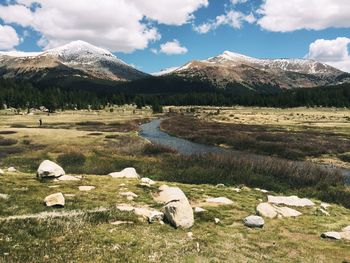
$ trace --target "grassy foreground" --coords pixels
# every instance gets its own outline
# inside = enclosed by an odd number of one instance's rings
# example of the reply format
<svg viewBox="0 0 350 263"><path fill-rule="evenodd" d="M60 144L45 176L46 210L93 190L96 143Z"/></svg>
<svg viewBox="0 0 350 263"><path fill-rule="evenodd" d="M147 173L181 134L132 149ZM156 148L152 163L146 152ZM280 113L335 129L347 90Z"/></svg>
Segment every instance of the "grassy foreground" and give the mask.
<svg viewBox="0 0 350 263"><path fill-rule="evenodd" d="M260 164L237 158L221 158L213 156L199 157L181 157L172 150L148 143L138 136L138 124L153 117L149 111L135 111L131 109L120 109L113 112L68 112L53 114L49 116L43 114L27 115L0 114L0 168L15 166L20 172L0 175L0 193L9 195L8 199L0 199L0 218L56 211L83 211L82 216L51 219L21 219L9 221L0 221L0 262L293 262L350 262L350 241L332 241L320 239L320 233L327 231L337 231L350 224L350 210L344 207L350 201L350 192L337 175L320 172L313 168L299 170L288 163L276 163L272 159ZM105 175L130 166L135 167L140 174L160 181L157 185L166 184L179 186L186 194L194 206L200 205L208 211L196 215L194 228L188 230L174 229L168 225L150 224L138 220L133 214L120 212L115 209L115 204L127 202L159 208L151 196L158 192L156 187L150 189L141 187L135 181L113 179ZM264 229L249 229L242 225L242 218L255 213L256 204L266 200L266 194L252 189L255 187L265 188L273 193L292 194L313 198L317 205L313 208L296 209L304 214L298 218L267 220ZM83 176L81 181L68 182L38 181L35 176L35 171L44 158L59 162L68 173ZM46 195L62 191L66 196L66 206L62 209L47 208L42 202ZM208 206L202 202L207 196L214 197L224 196L234 201L234 206ZM320 199L331 202L330 216L322 215L319 210ZM131 191L139 196L133 201L129 201L119 193ZM78 186L89 185L97 187L89 192L80 192ZM134 224L117 226L110 223L121 220L134 222ZM232 187L247 185L252 188L236 193ZM109 209L103 212L87 212L100 207ZM44 127L38 127L38 118L43 118ZM221 188L215 187L220 182L228 186ZM222 221L218 224L214 224L214 217ZM188 231L193 232L193 239L188 236Z"/></svg>

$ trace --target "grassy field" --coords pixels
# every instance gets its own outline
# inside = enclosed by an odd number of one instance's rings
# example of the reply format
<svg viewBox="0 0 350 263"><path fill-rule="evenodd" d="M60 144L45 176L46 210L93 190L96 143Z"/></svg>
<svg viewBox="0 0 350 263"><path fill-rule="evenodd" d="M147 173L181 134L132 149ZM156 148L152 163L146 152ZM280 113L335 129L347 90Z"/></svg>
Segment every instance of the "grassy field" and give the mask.
<svg viewBox="0 0 350 263"><path fill-rule="evenodd" d="M257 108L238 107L232 108L193 108L189 111L194 112L194 117L177 117L166 120L162 124L162 128L172 134L202 143L213 144L236 149L296 160L310 160L319 163L332 164L341 167L350 168L350 110L346 109L324 108L295 108L291 109ZM188 109L172 107L172 111L188 111Z"/></svg>
<svg viewBox="0 0 350 263"><path fill-rule="evenodd" d="M290 163L277 163L268 158L263 164L237 158L220 158L216 156L182 157L170 149L150 144L138 136L138 124L154 117L149 111L135 111L131 109L119 109L112 111L91 112L85 111L57 113L53 114L15 115L5 111L0 114L0 168L15 167L20 171L0 176L0 193L9 195L8 199L0 199L0 218L56 211L60 212L83 211L79 216L50 219L20 219L0 222L0 262L197 262L350 262L350 241L333 241L321 239L320 234L326 231L337 231L350 224L350 210L344 207L350 200L350 190L343 185L341 178L334 174L323 173L313 167L298 169ZM114 208L117 203L128 203L161 208L152 198L161 184L179 186L186 194L193 206L201 204L208 211L202 214L196 214L194 227L189 230L175 229L168 225L151 224L141 221L131 213L120 212ZM265 188L274 194L296 194L314 199L316 207L297 209L304 214L299 218L267 219L264 229L248 229L241 223L244 217L255 213L255 208L261 201L265 201L267 194L253 188ZM49 159L61 164L67 173L83 176L81 181L66 182L38 181L34 173L43 159ZM140 187L134 180L114 179L105 175L131 166L135 167L140 174L158 180L157 185L151 188ZM60 191L66 195L66 206L62 209L47 208L42 201L46 196ZM226 196L235 202L229 206L210 206L202 201L209 197ZM210 118L219 118L214 109L203 109L196 113L200 120L219 121ZM329 209L330 216L323 215L319 210L321 199L332 203ZM139 196L135 200L129 201L119 193L131 190ZM77 188L82 185L91 185L97 188L89 192L82 192ZM133 222L133 224L116 226L111 223L120 220ZM244 185L250 186L238 193L233 189ZM102 207L108 211L94 212L89 211ZM42 127L38 127L38 121L41 117L44 123ZM224 183L225 187L219 188L214 185ZM219 224L215 224L214 217L221 220ZM190 230L193 234L192 238L187 235ZM256 109L239 109L247 111Z"/></svg>

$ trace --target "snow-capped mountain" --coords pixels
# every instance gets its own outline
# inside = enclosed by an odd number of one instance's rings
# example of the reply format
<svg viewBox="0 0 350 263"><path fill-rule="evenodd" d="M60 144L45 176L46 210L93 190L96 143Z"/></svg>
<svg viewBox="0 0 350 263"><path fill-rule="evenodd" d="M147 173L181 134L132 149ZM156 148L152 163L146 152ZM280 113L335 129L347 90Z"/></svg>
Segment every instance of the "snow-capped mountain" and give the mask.
<svg viewBox="0 0 350 263"><path fill-rule="evenodd" d="M225 51L224 53L206 60L198 61L192 61L168 73L168 75L174 75L188 79L193 78L208 81L220 87L225 87L231 83L238 83L250 88L254 88L263 85L287 89L291 88L312 87L334 84L338 84L350 80L350 74L346 73L326 64L311 60L301 59L259 59L246 56L241 54Z"/></svg>
<svg viewBox="0 0 350 263"><path fill-rule="evenodd" d="M147 74L139 71L121 60L108 51L104 49L97 47L83 41L75 41L66 45L53 49L42 52L33 53L17 52L0 52L0 76L9 77L31 79L39 80L48 76L61 78L66 77L86 78L116 81L126 81L139 79L148 76Z"/></svg>

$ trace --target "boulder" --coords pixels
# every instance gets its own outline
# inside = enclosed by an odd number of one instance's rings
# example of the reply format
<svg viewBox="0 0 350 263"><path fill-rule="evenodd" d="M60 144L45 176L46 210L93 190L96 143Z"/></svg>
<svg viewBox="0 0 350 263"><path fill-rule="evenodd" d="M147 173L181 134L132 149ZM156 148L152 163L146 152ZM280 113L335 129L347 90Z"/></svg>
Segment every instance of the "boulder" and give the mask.
<svg viewBox="0 0 350 263"><path fill-rule="evenodd" d="M321 236L323 238L331 239L340 240L341 238L341 236L339 232L324 232L326 233L322 233Z"/></svg>
<svg viewBox="0 0 350 263"><path fill-rule="evenodd" d="M200 207L196 207L192 210L194 210L194 213L201 213L206 211L206 210Z"/></svg>
<svg viewBox="0 0 350 263"><path fill-rule="evenodd" d="M298 211L293 209L292 209L288 207L280 207L274 206L279 216L286 217L297 217L301 215L303 214Z"/></svg>
<svg viewBox="0 0 350 263"><path fill-rule="evenodd" d="M65 175L58 177L58 179L56 180L61 181L80 181L80 179L74 176L66 175Z"/></svg>
<svg viewBox="0 0 350 263"><path fill-rule="evenodd" d="M341 232L339 233L342 239L346 240L350 240L350 231L343 231L345 232Z"/></svg>
<svg viewBox="0 0 350 263"><path fill-rule="evenodd" d="M139 179L139 176L136 171L135 168L126 168L119 172L110 173L109 176L111 176L113 178L120 178L135 179Z"/></svg>
<svg viewBox="0 0 350 263"><path fill-rule="evenodd" d="M260 203L257 207L257 214L264 217L271 218L271 219L277 217L278 215L277 211L276 210L274 206L268 203Z"/></svg>
<svg viewBox="0 0 350 263"><path fill-rule="evenodd" d="M0 171L0 176L5 174L3 170L1 168Z"/></svg>
<svg viewBox="0 0 350 263"><path fill-rule="evenodd" d="M79 191L90 191L95 189L95 186L79 186Z"/></svg>
<svg viewBox="0 0 350 263"><path fill-rule="evenodd" d="M220 197L216 198L207 198L206 201L208 203L216 204L221 205L229 205L233 204L233 201L225 197Z"/></svg>
<svg viewBox="0 0 350 263"><path fill-rule="evenodd" d="M187 200L175 200L166 204L164 208L164 215L168 222L176 228L180 227L186 229L190 228L193 226L194 222L194 216L192 208Z"/></svg>
<svg viewBox="0 0 350 263"><path fill-rule="evenodd" d="M44 201L46 204L46 206L50 207L55 206L64 207L65 203L65 199L62 193L57 193L50 195L45 198Z"/></svg>
<svg viewBox="0 0 350 263"><path fill-rule="evenodd" d="M9 167L7 170L8 172L13 173L17 172L17 169L13 167Z"/></svg>
<svg viewBox="0 0 350 263"><path fill-rule="evenodd" d="M263 218L259 216L252 215L245 218L244 218L243 222L245 226L253 228L261 228L263 227L265 223Z"/></svg>
<svg viewBox="0 0 350 263"><path fill-rule="evenodd" d="M159 195L154 198L158 203L163 203L165 204L172 201L181 201L183 200L188 202L188 200L187 198L181 189L177 187L169 187L164 185L159 188L159 191L160 189Z"/></svg>
<svg viewBox="0 0 350 263"><path fill-rule="evenodd" d="M296 196L274 196L268 195L268 202L273 204L277 204L277 205L281 204L289 206L303 207L308 206L314 206L315 204L310 200L306 198L300 198Z"/></svg>
<svg viewBox="0 0 350 263"><path fill-rule="evenodd" d="M140 216L148 220L149 223L158 222L159 222L163 221L164 215L165 214L161 212L154 209L146 208L148 207L142 207L140 208L136 208L134 209L134 213L138 216Z"/></svg>
<svg viewBox="0 0 350 263"><path fill-rule="evenodd" d="M37 177L40 178L57 178L65 175L65 172L62 167L51 161L47 160L44 160L40 165L37 171Z"/></svg>
<svg viewBox="0 0 350 263"><path fill-rule="evenodd" d="M343 228L342 231L345 232L350 232L350 225L348 226Z"/></svg>
<svg viewBox="0 0 350 263"><path fill-rule="evenodd" d="M152 180L148 178L141 178L140 183L140 185L149 187L150 186L157 184Z"/></svg>

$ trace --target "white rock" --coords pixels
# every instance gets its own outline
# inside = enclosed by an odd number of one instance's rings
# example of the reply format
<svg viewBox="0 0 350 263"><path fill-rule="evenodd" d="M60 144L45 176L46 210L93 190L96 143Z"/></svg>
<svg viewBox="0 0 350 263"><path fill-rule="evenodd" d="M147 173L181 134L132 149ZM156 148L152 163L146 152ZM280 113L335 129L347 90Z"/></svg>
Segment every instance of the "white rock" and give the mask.
<svg viewBox="0 0 350 263"><path fill-rule="evenodd" d="M138 195L132 192L121 192L120 195L122 196L131 197L135 198L139 196Z"/></svg>
<svg viewBox="0 0 350 263"><path fill-rule="evenodd" d="M161 186L159 189L160 191L158 196L154 197L155 200L159 203L163 203L165 204L169 202L178 200L179 201L184 200L188 202L188 199L180 188L176 187Z"/></svg>
<svg viewBox="0 0 350 263"><path fill-rule="evenodd" d="M220 219L218 218L214 218L214 220L215 224L219 224L220 223Z"/></svg>
<svg viewBox="0 0 350 263"><path fill-rule="evenodd" d="M163 191L167 189L168 188L170 187L167 185L161 185L159 188L160 191Z"/></svg>
<svg viewBox="0 0 350 263"><path fill-rule="evenodd" d="M188 238L192 239L193 237L193 233L192 232L188 232L187 235Z"/></svg>
<svg viewBox="0 0 350 263"><path fill-rule="evenodd" d="M5 194L0 194L0 199L7 200L9 197L9 195Z"/></svg>
<svg viewBox="0 0 350 263"><path fill-rule="evenodd" d="M341 232L339 233L342 239L349 240L350 240L350 231L343 231L345 232Z"/></svg>
<svg viewBox="0 0 350 263"><path fill-rule="evenodd" d="M120 178L135 179L139 179L139 176L136 171L135 168L126 168L119 172L110 173L109 176L113 177L114 178Z"/></svg>
<svg viewBox="0 0 350 263"><path fill-rule="evenodd" d="M64 194L65 197L75 197L77 195L73 194Z"/></svg>
<svg viewBox="0 0 350 263"><path fill-rule="evenodd" d="M267 203L261 203L258 205L256 210L257 210L258 215L269 218L272 218L270 219L277 217L278 214L275 208L270 204L266 202Z"/></svg>
<svg viewBox="0 0 350 263"><path fill-rule="evenodd" d="M61 181L80 181L80 179L74 176L68 175L64 175L57 178L59 179L56 180Z"/></svg>
<svg viewBox="0 0 350 263"><path fill-rule="evenodd" d="M13 167L9 167L7 170L8 172L13 173L17 172L17 169Z"/></svg>
<svg viewBox="0 0 350 263"><path fill-rule="evenodd" d="M252 215L245 218L244 218L243 222L245 226L253 228L260 228L264 226L265 222L263 218L259 216Z"/></svg>
<svg viewBox="0 0 350 263"><path fill-rule="evenodd" d="M141 208L136 208L135 207L134 212L137 216L141 216L146 219L147 219L149 223L158 222L159 222L163 221L164 215L165 214L161 212L154 209L152 209L144 207L139 207Z"/></svg>
<svg viewBox="0 0 350 263"><path fill-rule="evenodd" d="M192 208L187 200L179 200L177 201L172 201L166 204L164 208L164 215L168 222L172 225L177 228L179 227L187 229L192 227L194 223L194 216Z"/></svg>
<svg viewBox="0 0 350 263"><path fill-rule="evenodd" d="M95 189L95 186L79 186L79 191L90 191Z"/></svg>
<svg viewBox="0 0 350 263"><path fill-rule="evenodd" d="M1 168L0 171L0 175L4 175L4 172Z"/></svg>
<svg viewBox="0 0 350 263"><path fill-rule="evenodd" d="M116 222L111 222L112 225L117 225L115 226L126 224L134 224L134 222L130 221L114 221Z"/></svg>
<svg viewBox="0 0 350 263"><path fill-rule="evenodd" d="M236 192L238 193L242 190L239 188L231 188L231 190Z"/></svg>
<svg viewBox="0 0 350 263"><path fill-rule="evenodd" d="M45 198L44 201L47 204L45 205L51 207L54 206L59 206L63 207L65 204L65 199L62 193L56 193L51 195L50 195Z"/></svg>
<svg viewBox="0 0 350 263"><path fill-rule="evenodd" d="M123 183L118 186L127 186L125 185L127 184Z"/></svg>
<svg viewBox="0 0 350 263"><path fill-rule="evenodd" d="M37 177L40 178L57 178L62 176L65 175L65 172L62 167L51 161L47 160L44 160L40 165L37 171Z"/></svg>
<svg viewBox="0 0 350 263"><path fill-rule="evenodd" d="M326 233L322 233L321 236L323 238L333 239L340 240L341 238L341 236L339 232L324 232Z"/></svg>
<svg viewBox="0 0 350 263"><path fill-rule="evenodd" d="M342 231L345 232L350 232L350 225L348 226L343 228Z"/></svg>
<svg viewBox="0 0 350 263"><path fill-rule="evenodd" d="M314 206L315 204L313 202L306 198L300 198L296 196L274 196L268 195L268 201L269 203L278 204L283 204L289 206L295 206L299 207L310 206Z"/></svg>
<svg viewBox="0 0 350 263"><path fill-rule="evenodd" d="M194 213L201 213L206 211L206 210L200 207L196 207L192 210L194 210Z"/></svg>
<svg viewBox="0 0 350 263"><path fill-rule="evenodd" d="M220 197L216 198L207 198L206 201L208 203L216 204L221 205L229 205L233 204L233 201L225 197Z"/></svg>
<svg viewBox="0 0 350 263"><path fill-rule="evenodd" d="M322 202L320 205L321 207L322 208L326 210L331 206L330 204Z"/></svg>
<svg viewBox="0 0 350 263"><path fill-rule="evenodd" d="M226 186L223 184L217 184L216 187L219 188L224 188Z"/></svg>
<svg viewBox="0 0 350 263"><path fill-rule="evenodd" d="M155 182L155 181L152 180L148 178L141 178L140 183L142 185L149 186L157 184Z"/></svg>
<svg viewBox="0 0 350 263"><path fill-rule="evenodd" d="M128 204L117 204L116 208L121 211L124 212L130 212L134 211L135 208L132 206Z"/></svg>
<svg viewBox="0 0 350 263"><path fill-rule="evenodd" d="M330 216L330 213L324 209L322 208L319 209L319 210L322 214L326 216Z"/></svg>
<svg viewBox="0 0 350 263"><path fill-rule="evenodd" d="M282 216L283 217L297 217L303 214L298 211L293 209L292 209L288 207L280 207L274 206L278 214Z"/></svg>

